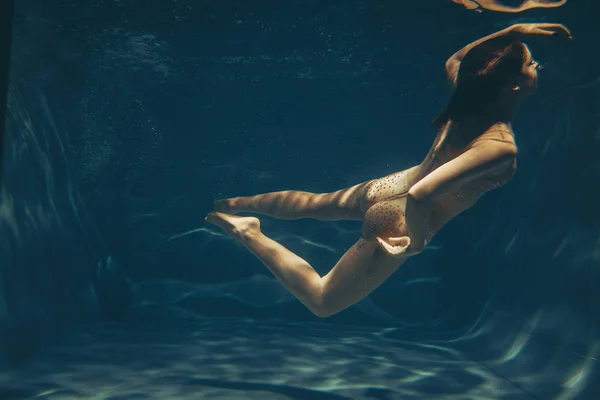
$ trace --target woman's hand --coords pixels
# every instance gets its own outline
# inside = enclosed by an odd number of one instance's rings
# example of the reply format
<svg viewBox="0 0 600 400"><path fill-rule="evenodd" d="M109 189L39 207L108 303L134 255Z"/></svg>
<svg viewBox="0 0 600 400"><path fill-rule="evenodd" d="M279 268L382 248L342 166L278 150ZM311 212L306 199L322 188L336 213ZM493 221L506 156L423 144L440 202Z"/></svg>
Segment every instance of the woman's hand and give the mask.
<svg viewBox="0 0 600 400"><path fill-rule="evenodd" d="M416 248L411 245L411 239L407 236L402 236L400 237L391 237L384 240L380 237L376 237L376 239L384 251L389 255L395 258L406 258L420 253L424 248Z"/></svg>
<svg viewBox="0 0 600 400"><path fill-rule="evenodd" d="M514 34L519 34L527 36L561 36L572 40L572 35L568 28L561 24L555 23L526 23L524 24L515 24L508 28L509 33Z"/></svg>

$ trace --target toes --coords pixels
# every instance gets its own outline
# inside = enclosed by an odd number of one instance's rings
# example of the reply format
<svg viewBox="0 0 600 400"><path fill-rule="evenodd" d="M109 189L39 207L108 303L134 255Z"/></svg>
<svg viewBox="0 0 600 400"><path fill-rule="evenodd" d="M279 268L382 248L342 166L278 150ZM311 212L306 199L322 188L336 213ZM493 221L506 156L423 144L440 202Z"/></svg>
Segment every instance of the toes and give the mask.
<svg viewBox="0 0 600 400"><path fill-rule="evenodd" d="M213 212L209 212L205 218L205 221L208 222L212 222L214 218Z"/></svg>
<svg viewBox="0 0 600 400"><path fill-rule="evenodd" d="M234 225L232 219L233 216L224 213L212 211L206 216L205 221L218 226L224 229L230 228Z"/></svg>
<svg viewBox="0 0 600 400"><path fill-rule="evenodd" d="M233 200L231 199L218 199L214 201L213 207L215 211L219 211L224 212L231 211L233 208Z"/></svg>
<svg viewBox="0 0 600 400"><path fill-rule="evenodd" d="M214 224L216 224L223 220L222 214L218 212L209 212L205 218L205 221Z"/></svg>
<svg viewBox="0 0 600 400"><path fill-rule="evenodd" d="M219 211L224 211L227 207L226 200L222 199L217 199L219 200L215 200L213 206L214 210Z"/></svg>

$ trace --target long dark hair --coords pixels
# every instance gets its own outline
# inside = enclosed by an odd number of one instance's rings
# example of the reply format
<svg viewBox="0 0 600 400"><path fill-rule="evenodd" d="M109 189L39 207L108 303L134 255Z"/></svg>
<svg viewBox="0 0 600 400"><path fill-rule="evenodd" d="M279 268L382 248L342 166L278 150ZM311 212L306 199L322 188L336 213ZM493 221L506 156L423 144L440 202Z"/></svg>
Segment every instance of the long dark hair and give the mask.
<svg viewBox="0 0 600 400"><path fill-rule="evenodd" d="M469 50L461 62L458 73L456 85L449 103L432 122L433 127L438 129L451 120L459 120L472 116L481 116L485 114L489 107L497 98L504 86L520 74L526 58L526 48L524 44L514 37L507 35L497 37L483 42Z"/></svg>

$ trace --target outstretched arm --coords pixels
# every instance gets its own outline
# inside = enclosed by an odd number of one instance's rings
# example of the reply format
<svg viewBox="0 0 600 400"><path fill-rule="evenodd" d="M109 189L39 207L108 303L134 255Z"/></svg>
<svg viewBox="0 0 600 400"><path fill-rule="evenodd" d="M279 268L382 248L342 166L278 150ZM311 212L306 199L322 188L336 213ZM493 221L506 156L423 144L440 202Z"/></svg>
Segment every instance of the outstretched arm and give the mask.
<svg viewBox="0 0 600 400"><path fill-rule="evenodd" d="M467 53L474 47L486 41L500 36L511 35L521 39L525 36L564 36L572 40L571 32L562 24L550 23L529 23L527 24L516 24L492 34L484 37L473 42L464 47L451 56L446 62L445 66L447 75L450 82L453 88L456 84L457 77L461 62Z"/></svg>
<svg viewBox="0 0 600 400"><path fill-rule="evenodd" d="M465 46L454 54L446 61L445 65L447 76L450 82L453 87L455 86L461 61L470 50L474 47L484 42L489 40L500 36L509 35L513 29L514 25L494 33L477 40Z"/></svg>

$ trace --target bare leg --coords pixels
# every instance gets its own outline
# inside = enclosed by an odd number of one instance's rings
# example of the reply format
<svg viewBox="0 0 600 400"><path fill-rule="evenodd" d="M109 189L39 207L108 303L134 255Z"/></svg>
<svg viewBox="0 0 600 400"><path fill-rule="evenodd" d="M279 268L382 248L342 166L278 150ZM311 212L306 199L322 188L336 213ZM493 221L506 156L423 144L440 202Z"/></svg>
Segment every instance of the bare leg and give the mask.
<svg viewBox="0 0 600 400"><path fill-rule="evenodd" d="M261 233L258 219L254 217L240 217L212 211L206 218L208 222L218 226L258 257L280 282L312 312L319 317L330 316L356 303L370 293L386 279L403 263L405 259L392 258L383 252L375 239L361 239L343 256L329 273L322 277L304 260L277 242Z"/></svg>
<svg viewBox="0 0 600 400"><path fill-rule="evenodd" d="M274 192L252 196L226 199L215 201L214 210L232 214L242 212L253 212L281 219L290 219L310 218L322 220L362 220L365 211L362 207L366 190L371 180L336 192L320 194L293 190Z"/></svg>

